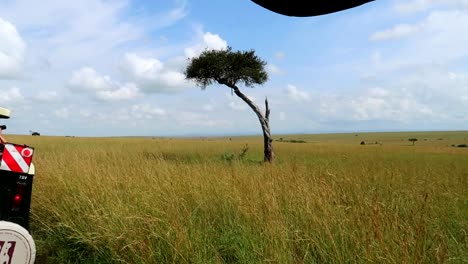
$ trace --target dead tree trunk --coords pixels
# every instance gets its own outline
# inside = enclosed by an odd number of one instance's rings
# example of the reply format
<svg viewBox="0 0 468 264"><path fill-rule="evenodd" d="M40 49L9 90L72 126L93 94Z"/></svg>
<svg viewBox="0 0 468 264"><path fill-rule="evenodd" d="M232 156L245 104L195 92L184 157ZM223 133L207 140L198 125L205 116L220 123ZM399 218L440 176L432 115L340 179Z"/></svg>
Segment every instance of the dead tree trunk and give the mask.
<svg viewBox="0 0 468 264"><path fill-rule="evenodd" d="M226 84L232 89L237 96L241 98L244 102L248 104L250 108L254 111L258 118L260 122L262 128L264 140L264 162L273 162L274 158L273 146L272 145L273 140L271 135L269 121L270 111L267 99L265 99L265 115L263 115L257 105L252 101L244 94L240 91L236 85Z"/></svg>

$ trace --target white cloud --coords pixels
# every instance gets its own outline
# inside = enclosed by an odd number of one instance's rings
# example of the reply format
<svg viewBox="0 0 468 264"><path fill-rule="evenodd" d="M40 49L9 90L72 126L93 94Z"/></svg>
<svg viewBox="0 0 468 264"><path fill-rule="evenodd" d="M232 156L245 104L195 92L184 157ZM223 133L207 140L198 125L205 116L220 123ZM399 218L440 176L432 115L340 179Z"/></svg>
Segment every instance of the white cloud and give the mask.
<svg viewBox="0 0 468 264"><path fill-rule="evenodd" d="M126 68L132 75L138 78L146 78L151 77L156 75L163 70L164 67L162 62L156 59L150 58L146 59L134 54L129 53L125 55L125 60L126 64L124 65L129 68Z"/></svg>
<svg viewBox="0 0 468 264"><path fill-rule="evenodd" d="M266 68L267 72L273 75L283 74L285 72L282 70L277 66L273 64L267 64Z"/></svg>
<svg viewBox="0 0 468 264"><path fill-rule="evenodd" d="M10 104L18 102L23 100L24 98L21 92L20 88L16 87L12 87L2 92L1 91L0 102L2 104Z"/></svg>
<svg viewBox="0 0 468 264"><path fill-rule="evenodd" d="M239 111L243 111L250 108L247 103L246 103L241 99L235 95L233 95L229 93L225 93L225 96L229 103L227 104L231 109ZM261 111L265 111L262 109L263 105L259 105L255 96L249 95L246 94L247 98L248 98L255 104L259 107ZM245 90L244 93L245 95Z"/></svg>
<svg viewBox="0 0 468 264"><path fill-rule="evenodd" d="M113 81L109 76L103 76L98 73L92 68L88 67L84 67L79 70L74 72L69 82L70 87L74 89L92 92L96 98L105 101L109 101L128 100L133 99L139 96L140 94L138 87L132 83L127 83L123 85Z"/></svg>
<svg viewBox="0 0 468 264"><path fill-rule="evenodd" d="M191 47L186 48L185 51L185 56L188 58L192 58L198 56L202 51L206 49L211 50L222 50L227 48L228 46L227 42L223 39L217 34L213 34L209 32L207 32L203 34L201 43L199 43Z"/></svg>
<svg viewBox="0 0 468 264"><path fill-rule="evenodd" d="M246 103L238 101L232 101L229 103L229 107L232 109L237 110L244 110L248 108L248 105Z"/></svg>
<svg viewBox="0 0 468 264"><path fill-rule="evenodd" d="M37 98L39 101L50 102L56 101L58 98L58 93L55 91L49 91L43 90L38 93Z"/></svg>
<svg viewBox="0 0 468 264"><path fill-rule="evenodd" d="M379 48L382 52L379 56L378 61L373 60L374 66L370 68L366 65L363 65L367 72L372 71L378 76L388 75L388 72L411 68L424 68L430 65L437 64L439 65L450 64L465 57L468 53L468 46L464 44L468 42L468 24L468 12L463 12L456 10L436 11L431 12L420 21L408 26L411 28L417 28L417 31L413 31L412 34L417 34L417 37L407 38L396 45L386 48ZM390 30L383 30L380 35L376 33L370 37L382 40L386 38L389 39L398 35L392 35ZM388 35L382 33L387 31Z"/></svg>
<svg viewBox="0 0 468 264"><path fill-rule="evenodd" d="M208 49L212 49L219 50L227 48L227 42L223 39L217 34L213 34L209 32L208 32L203 35L203 42L206 46Z"/></svg>
<svg viewBox="0 0 468 264"><path fill-rule="evenodd" d="M310 101L310 95L306 92L299 89L297 87L293 85L287 85L286 92L289 98L290 98L296 101Z"/></svg>
<svg viewBox="0 0 468 264"><path fill-rule="evenodd" d="M414 0L412 1L405 1L396 5L395 6L395 10L400 13L405 14L417 12L422 11L427 9L431 6L436 2L439 0Z"/></svg>
<svg viewBox="0 0 468 264"><path fill-rule="evenodd" d="M389 91L386 90L380 87L376 87L374 88L370 88L368 92L369 96L379 98L385 97L389 95L390 94Z"/></svg>
<svg viewBox="0 0 468 264"><path fill-rule="evenodd" d="M183 111L179 113L178 113L176 117L175 116L176 119L181 125L190 127L195 126L207 127L224 128L232 126L232 122L222 119L215 119L205 114L195 113L197 112L191 112ZM186 133L189 134L190 132Z"/></svg>
<svg viewBox="0 0 468 264"><path fill-rule="evenodd" d="M0 17L0 78L9 78L16 77L21 71L23 65L24 59L24 54L26 49L26 45L13 24L5 20Z"/></svg>
<svg viewBox="0 0 468 264"><path fill-rule="evenodd" d="M406 1L406 0L399 3L394 6L394 7L397 12L401 14L410 14L427 10L431 8L443 6L455 8L468 8L468 0L418 0Z"/></svg>
<svg viewBox="0 0 468 264"><path fill-rule="evenodd" d="M175 92L180 91L185 88L189 87L190 83L185 79L185 75L178 71L172 70L164 65L164 63L157 59L153 58L145 58L132 53L127 53L124 58L124 62L121 66L121 70L132 79L132 81L138 84L144 92L150 93L167 92Z"/></svg>
<svg viewBox="0 0 468 264"><path fill-rule="evenodd" d="M285 58L285 53L280 51L279 51L275 53L275 58L279 60L281 60Z"/></svg>
<svg viewBox="0 0 468 264"><path fill-rule="evenodd" d="M214 106L211 104L206 104L202 106L203 110L210 112L214 110Z"/></svg>
<svg viewBox="0 0 468 264"><path fill-rule="evenodd" d="M420 25L399 24L401 25L397 25L390 29L385 30L376 32L371 35L370 39L375 41L380 40L385 40L401 38L412 34L417 32L422 29L421 25Z"/></svg>
<svg viewBox="0 0 468 264"><path fill-rule="evenodd" d="M81 109L77 111L80 117L88 119L95 121L101 125L103 124L108 125L118 125L120 129L122 122L127 122L125 123L132 126L141 125L147 125L145 127L152 126L146 122L149 120L156 120L161 121L166 119L167 115L167 111L161 108L154 106L149 103L137 103L139 104L134 104L128 107L124 107L116 109L113 108L107 111L98 113L93 110L89 109Z"/></svg>
<svg viewBox="0 0 468 264"><path fill-rule="evenodd" d="M138 89L135 85L130 83L113 90L97 91L95 96L99 99L106 101L113 101L128 100L133 99L139 96L140 94Z"/></svg>
<svg viewBox="0 0 468 264"><path fill-rule="evenodd" d="M396 5L397 11L400 6L408 6L418 6L425 7L422 9L428 9L432 6L435 7L437 6L445 8L433 8L420 22L410 23L401 23L390 28L373 33L370 37L371 40L385 40L401 38L423 32L427 34L421 37L425 39L429 37L434 37L437 41L437 35L442 34L450 34L449 37L456 37L452 34L457 34L462 38L466 31L466 25L468 14L462 9L468 9L468 0L415 0L417 1L408 2L400 5ZM449 42L451 39L447 39Z"/></svg>
<svg viewBox="0 0 468 264"><path fill-rule="evenodd" d="M152 119L156 117L163 117L167 115L167 113L164 109L152 106L151 105L146 103L147 104L137 104L132 106L131 109L131 116L132 118L143 119Z"/></svg>
<svg viewBox="0 0 468 264"><path fill-rule="evenodd" d="M116 63L115 58L122 55L122 50L128 50L128 47L143 47L148 45L148 32L152 34L161 29L173 25L185 17L188 11L186 1L170 1L167 8L162 7L150 12L143 10L137 10L131 11L133 2L126 0L105 1L99 0L86 0L69 2L65 1L44 0L39 2L27 0L3 1L0 7L0 17L7 19L16 25L20 32L25 32L24 35L29 47L27 60L29 67L42 68L47 65L48 73L55 72L48 78L56 78L60 71L67 72L89 64L94 68L108 68ZM0 60L1 64L5 60ZM138 41L138 45L134 44Z"/></svg>
<svg viewBox="0 0 468 264"><path fill-rule="evenodd" d="M8 1L0 6L0 16L6 17L15 23L21 32L28 32L28 46L33 47L30 60L37 60L42 57L47 59L53 67L66 68L76 68L76 63L89 64L89 60L97 61L104 58L109 59L112 55L116 47L137 39L143 36L143 27L139 26L135 20L123 21L121 17L128 2L124 0L109 1L93 0L86 0L70 2L47 0L38 2L34 1L20 0L16 1Z"/></svg>
<svg viewBox="0 0 468 264"><path fill-rule="evenodd" d="M311 111L318 111L321 120L373 121L396 122L402 124L411 124L420 122L416 124L461 122L467 119L468 111L464 106L468 97L468 73L447 71L442 67L426 67L422 69L417 69L401 74L394 80L386 82L388 87L375 87L361 91L355 94L336 93L322 92L318 97L318 109L312 107Z"/></svg>
<svg viewBox="0 0 468 264"><path fill-rule="evenodd" d="M54 113L58 118L63 119L68 119L69 115L69 109L65 107L65 108L58 109L54 111Z"/></svg>
<svg viewBox="0 0 468 264"><path fill-rule="evenodd" d="M102 76L96 72L93 68L87 67L83 67L73 73L69 83L73 88L95 91L109 90L113 90L115 86L112 82L110 76Z"/></svg>
<svg viewBox="0 0 468 264"><path fill-rule="evenodd" d="M422 108L422 105L418 103L412 98L395 95L391 97L381 94L378 96L374 95L372 91L366 91L368 92L358 96L348 95L322 94L319 101L319 108L320 118L323 120L339 120L358 121L381 120L389 121L406 122L419 115Z"/></svg>

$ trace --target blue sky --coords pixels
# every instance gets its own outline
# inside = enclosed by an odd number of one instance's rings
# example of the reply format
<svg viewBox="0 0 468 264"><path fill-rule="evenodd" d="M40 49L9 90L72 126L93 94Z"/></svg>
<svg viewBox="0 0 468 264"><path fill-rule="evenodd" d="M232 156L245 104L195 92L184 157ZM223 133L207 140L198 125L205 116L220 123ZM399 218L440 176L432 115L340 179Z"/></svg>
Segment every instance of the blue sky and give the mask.
<svg viewBox="0 0 468 264"><path fill-rule="evenodd" d="M269 81L264 85L242 90L261 107L266 96L270 100L272 134L299 133L421 130L468 130L468 0L378 0L353 9L316 17L287 17L268 11L248 0L226 1L199 0L111 1L95 0L69 1L0 0L0 106L12 109L12 119L1 121L8 126L7 134L28 134L31 129L48 135L103 136L163 136L261 134L261 129L254 113L226 87L213 85L202 91L183 77L188 58L196 56L204 49L222 49L230 46L236 50L253 50L268 63Z"/></svg>

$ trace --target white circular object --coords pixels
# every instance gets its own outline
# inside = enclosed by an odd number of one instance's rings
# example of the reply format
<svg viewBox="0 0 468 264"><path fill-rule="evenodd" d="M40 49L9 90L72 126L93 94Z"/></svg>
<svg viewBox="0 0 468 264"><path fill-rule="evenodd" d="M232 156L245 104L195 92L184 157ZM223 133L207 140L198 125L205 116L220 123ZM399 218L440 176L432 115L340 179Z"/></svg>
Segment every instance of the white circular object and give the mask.
<svg viewBox="0 0 468 264"><path fill-rule="evenodd" d="M21 156L27 158L31 157L33 153L33 150L30 148L25 148L21 150Z"/></svg>
<svg viewBox="0 0 468 264"><path fill-rule="evenodd" d="M33 264L35 260L36 249L34 241L32 237L26 229L19 225L11 222L4 221L0 221L0 263L15 264Z"/></svg>

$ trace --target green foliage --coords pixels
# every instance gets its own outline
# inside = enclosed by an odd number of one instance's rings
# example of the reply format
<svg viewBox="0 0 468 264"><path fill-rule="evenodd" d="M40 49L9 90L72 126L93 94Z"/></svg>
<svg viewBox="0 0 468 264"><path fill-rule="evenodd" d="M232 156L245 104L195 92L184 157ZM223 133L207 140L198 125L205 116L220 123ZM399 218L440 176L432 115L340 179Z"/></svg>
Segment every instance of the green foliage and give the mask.
<svg viewBox="0 0 468 264"><path fill-rule="evenodd" d="M267 63L261 59L256 55L254 50L246 51L232 51L231 46L223 50L205 50L198 57L192 58L187 67L185 73L187 79L194 80L200 87L204 88L216 81L221 84L230 85L235 85L241 83L248 87L253 87L254 84L263 84L269 79L264 67Z"/></svg>

